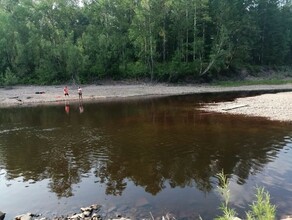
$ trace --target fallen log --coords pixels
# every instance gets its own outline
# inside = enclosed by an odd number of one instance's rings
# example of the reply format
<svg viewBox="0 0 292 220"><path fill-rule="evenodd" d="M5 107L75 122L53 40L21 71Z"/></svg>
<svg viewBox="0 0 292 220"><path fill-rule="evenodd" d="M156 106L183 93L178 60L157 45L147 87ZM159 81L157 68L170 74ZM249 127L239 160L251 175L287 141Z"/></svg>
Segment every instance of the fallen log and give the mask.
<svg viewBox="0 0 292 220"><path fill-rule="evenodd" d="M250 105L246 104L242 104L240 105L236 105L228 107L222 108L222 110L227 111L228 111L240 108L247 107Z"/></svg>

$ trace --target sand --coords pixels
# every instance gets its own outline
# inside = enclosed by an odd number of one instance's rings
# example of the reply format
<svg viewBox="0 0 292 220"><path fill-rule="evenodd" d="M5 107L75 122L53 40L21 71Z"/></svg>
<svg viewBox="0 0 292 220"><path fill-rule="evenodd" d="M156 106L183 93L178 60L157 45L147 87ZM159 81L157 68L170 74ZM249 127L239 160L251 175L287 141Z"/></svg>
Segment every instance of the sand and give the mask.
<svg viewBox="0 0 292 220"><path fill-rule="evenodd" d="M82 85L83 95L83 101L102 101L116 99L123 99L133 97L140 98L150 96L163 96L189 94L217 92L248 91L280 91L275 94L266 94L253 97L239 98L231 102L213 103L202 107L206 111L220 112L230 114L243 114L249 116L256 116L265 117L271 120L288 121L292 121L292 92L282 92L285 91L292 91L292 84L274 85L241 86L235 87L225 87L205 85L177 85L140 83L138 84L121 84L99 85ZM41 105L56 103L63 103L65 99L63 92L63 85L61 86L22 86L4 87L0 88L0 108L16 106ZM66 101L74 102L78 102L77 85L69 85L69 97Z"/></svg>
<svg viewBox="0 0 292 220"><path fill-rule="evenodd" d="M203 107L204 110L211 112L219 112L227 114L239 114L249 116L264 117L270 120L292 122L292 92L281 92L274 94L265 94L252 97L238 98L233 101L229 102L222 102L213 104L209 104Z"/></svg>

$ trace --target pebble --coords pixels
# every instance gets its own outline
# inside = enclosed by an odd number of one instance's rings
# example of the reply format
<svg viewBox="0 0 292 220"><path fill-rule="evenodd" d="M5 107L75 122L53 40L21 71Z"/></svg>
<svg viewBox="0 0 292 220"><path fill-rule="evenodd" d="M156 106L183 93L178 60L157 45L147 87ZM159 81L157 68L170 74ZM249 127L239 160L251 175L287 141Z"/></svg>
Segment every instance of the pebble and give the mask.
<svg viewBox="0 0 292 220"><path fill-rule="evenodd" d="M144 219L154 219L154 218L151 213L151 218L146 217L146 218L139 216L142 218L136 218L137 216L132 218L122 216L122 214L118 213L116 213L115 217L107 217L106 215L100 216L103 214L97 214L100 210L101 206L97 204L92 205L88 207L81 208L80 207L81 213L76 213L70 216L66 217L58 217L52 218L51 220L123 220ZM49 220L51 219L49 218L44 217L40 218L37 218L41 216L39 215L30 213L26 213L26 214L19 215L14 218L14 220ZM157 217L155 217L155 219L164 220L174 220L177 218L172 213L168 213L165 215L161 215ZM145 198L141 198L143 199L139 200L141 206L143 206L149 204L147 200ZM292 216L284 216L279 220L292 220ZM0 220L4 220L5 215L6 214L0 211ZM231 219L234 220L243 220L239 217L235 217ZM132 207L133 211L137 211L134 207L133 209ZM114 205L112 208L117 209ZM191 217L186 215L185 218Z"/></svg>
<svg viewBox="0 0 292 220"><path fill-rule="evenodd" d="M15 220L33 220L33 217L39 217L39 215L30 213L26 213L26 214L19 215L15 217Z"/></svg>
<svg viewBox="0 0 292 220"><path fill-rule="evenodd" d="M87 212L85 211L89 212L92 212L93 208L91 207L84 207L86 208L81 208L82 213L83 212Z"/></svg>
<svg viewBox="0 0 292 220"><path fill-rule="evenodd" d="M91 215L91 211L87 211L83 212L83 213L85 217L89 217Z"/></svg>
<svg viewBox="0 0 292 220"><path fill-rule="evenodd" d="M100 210L101 206L102 205L94 204L90 206L93 210Z"/></svg>

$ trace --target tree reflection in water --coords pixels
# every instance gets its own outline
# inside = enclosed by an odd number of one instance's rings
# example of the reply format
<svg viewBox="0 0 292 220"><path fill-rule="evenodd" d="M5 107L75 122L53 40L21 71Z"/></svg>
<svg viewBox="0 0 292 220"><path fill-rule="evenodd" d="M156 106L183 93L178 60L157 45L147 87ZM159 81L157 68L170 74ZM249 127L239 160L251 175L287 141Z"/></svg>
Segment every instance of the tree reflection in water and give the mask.
<svg viewBox="0 0 292 220"><path fill-rule="evenodd" d="M0 164L7 172L6 179L13 179L21 176L24 181L49 179L49 189L59 197L69 197L73 195L72 185L80 183L83 175L94 171L95 178L102 184L106 185L106 195L122 195L129 181L143 188L147 192L155 195L168 186L174 188L195 187L205 193L210 192L214 187L216 174L223 170L227 174L236 176L238 184L244 184L250 175L254 175L261 171L267 163L275 160L277 154L285 145L284 137L287 136L288 126L275 122L270 122L263 119L211 114L207 114L197 111L195 107L207 98L199 96L186 96L169 98L93 104L87 104L85 113L81 114L72 110L65 118L60 106L4 109L0 109Z"/></svg>

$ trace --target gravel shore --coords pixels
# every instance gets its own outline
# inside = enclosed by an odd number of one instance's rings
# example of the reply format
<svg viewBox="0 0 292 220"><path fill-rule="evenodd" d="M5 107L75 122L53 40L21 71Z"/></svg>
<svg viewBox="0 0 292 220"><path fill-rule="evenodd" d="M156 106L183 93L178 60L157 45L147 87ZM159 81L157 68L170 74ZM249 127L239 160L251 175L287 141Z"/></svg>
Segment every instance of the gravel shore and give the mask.
<svg viewBox="0 0 292 220"><path fill-rule="evenodd" d="M281 92L274 94L265 94L252 97L238 98L231 102L222 102L208 105L203 108L207 111L219 112L229 114L239 114L243 115L259 117L264 117L273 120L279 121L292 122L292 92Z"/></svg>
<svg viewBox="0 0 292 220"><path fill-rule="evenodd" d="M242 91L279 91L275 94L266 94L253 97L239 98L231 102L213 103L204 107L204 110L234 114L240 114L264 117L274 120L287 121L292 121L292 91L292 84L274 85L259 85L231 87L226 87L203 85L178 85L156 84L148 84L140 84L96 85L82 85L83 95L83 101L97 101L135 97L159 96L188 94ZM66 99L63 94L63 86L15 86L11 87L4 87L0 88L0 108L22 105L39 105L62 102ZM69 88L69 97L66 101L78 102L78 87L72 85L67 87Z"/></svg>

